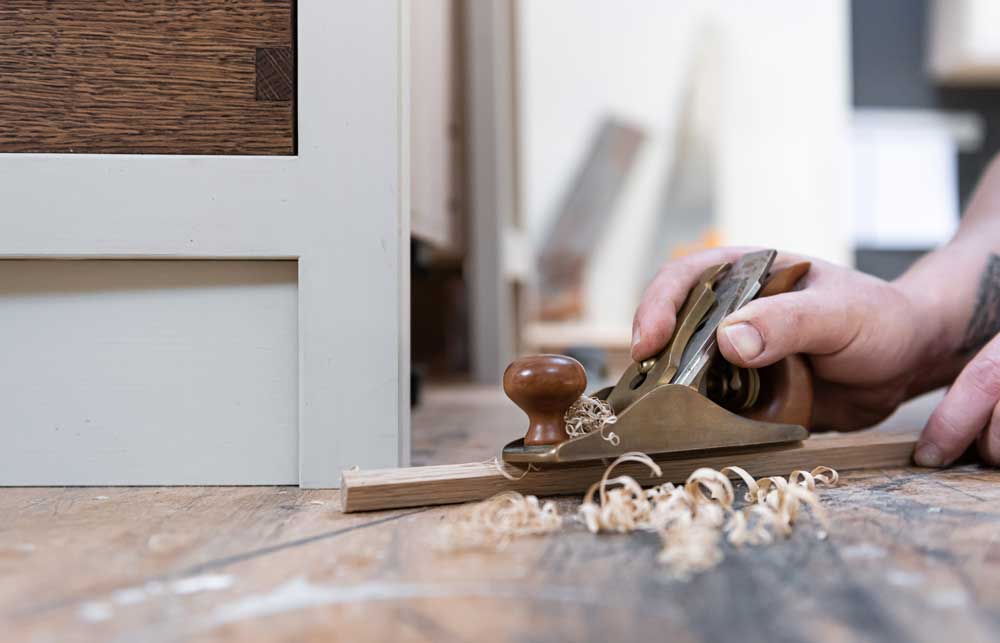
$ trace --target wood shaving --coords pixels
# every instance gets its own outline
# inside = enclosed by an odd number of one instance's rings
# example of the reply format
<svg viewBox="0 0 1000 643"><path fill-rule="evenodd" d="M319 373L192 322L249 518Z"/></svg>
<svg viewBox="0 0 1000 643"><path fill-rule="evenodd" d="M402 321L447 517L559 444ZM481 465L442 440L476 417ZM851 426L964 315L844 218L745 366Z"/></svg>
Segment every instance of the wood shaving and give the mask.
<svg viewBox="0 0 1000 643"><path fill-rule="evenodd" d="M685 578L713 567L723 559L722 538L735 547L768 545L791 534L804 509L809 509L822 528L817 537L825 538L828 521L816 494L817 486L838 484L839 474L829 467L819 466L810 471L794 470L788 477L772 476L757 479L741 468L733 466L719 470L700 468L691 473L683 485L665 483L645 489L630 475L612 475L618 466L630 462L645 465L652 477L662 477L662 470L647 454L632 451L619 457L606 468L601 478L588 489L577 511L577 519L592 533L628 533L636 531L651 531L659 534L662 544L658 559L674 577ZM478 547L501 547L517 536L542 534L557 531L564 522L552 502L540 505L537 497L506 492L471 507L458 521L446 525L446 538L451 546ZM730 477L737 477L747 486L742 506L736 507L736 494Z"/></svg>
<svg viewBox="0 0 1000 643"><path fill-rule="evenodd" d="M549 533L559 530L562 525L562 519L554 503L550 501L541 504L536 496L526 496L514 491L507 491L496 495L482 502L471 505L456 519L445 524L442 530L442 544L446 549L467 548L503 548L515 537Z"/></svg>
<svg viewBox="0 0 1000 643"><path fill-rule="evenodd" d="M617 418L609 404L603 400L583 395L571 405L564 415L565 426L567 434L571 438L579 437L595 431L601 431L601 437L616 447L620 442L620 437L614 432L603 433L606 427L615 423ZM494 465L498 473L507 480L514 481L520 481L531 472L539 470L532 464L528 464L527 468L521 470L504 461L498 456L484 463Z"/></svg>
<svg viewBox="0 0 1000 643"><path fill-rule="evenodd" d="M500 475L506 479L512 481L518 481L524 478L529 472L538 470L533 463L529 463L526 469L521 470L508 463L504 462L498 455L491 460L485 462L485 464L493 464Z"/></svg>
<svg viewBox="0 0 1000 643"><path fill-rule="evenodd" d="M604 433L605 428L617 422L617 417L609 404L605 400L583 395L569 407L564 417L566 431L570 438L576 438L599 430L602 437L614 446L620 444L620 437L612 431Z"/></svg>
<svg viewBox="0 0 1000 643"><path fill-rule="evenodd" d="M817 467L811 471L795 470L786 479L779 476L756 479L740 467L727 467L719 471L709 468L699 468L691 474L682 487L667 483L644 490L631 476L610 477L613 469L626 461L646 464L652 476L661 476L661 470L649 456L641 453L629 453L620 457L609 466L600 480L588 490L578 511L579 519L592 533L609 532L627 533L636 530L655 530L660 534L663 548L658 558L674 576L685 577L713 567L722 560L721 538L723 533L733 546L770 544L779 536L788 537L803 507L808 506L824 529L828 522L815 493L817 484L834 485L839 479L837 472L827 467ZM745 506L736 509L734 490L728 474L734 474L746 484ZM825 529L818 534L821 539L826 535Z"/></svg>

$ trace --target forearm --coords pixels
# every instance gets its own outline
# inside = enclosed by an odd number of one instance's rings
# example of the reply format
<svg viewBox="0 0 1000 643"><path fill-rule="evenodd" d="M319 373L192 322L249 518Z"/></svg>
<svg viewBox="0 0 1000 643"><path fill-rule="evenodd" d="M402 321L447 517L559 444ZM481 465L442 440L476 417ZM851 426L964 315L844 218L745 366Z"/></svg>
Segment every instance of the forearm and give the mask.
<svg viewBox="0 0 1000 643"><path fill-rule="evenodd" d="M923 354L919 361L922 370L915 385L917 392L949 383L973 355L1000 330L1000 163L995 160L983 177L969 205L954 239L945 246L925 256L894 283L913 301L924 341L920 349Z"/></svg>

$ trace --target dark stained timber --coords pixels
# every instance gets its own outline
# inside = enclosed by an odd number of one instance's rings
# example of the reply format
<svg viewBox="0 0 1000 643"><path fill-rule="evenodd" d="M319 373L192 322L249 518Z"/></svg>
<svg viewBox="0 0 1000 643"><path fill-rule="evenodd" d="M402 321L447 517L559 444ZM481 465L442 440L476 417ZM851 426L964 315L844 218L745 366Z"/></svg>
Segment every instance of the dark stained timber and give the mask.
<svg viewBox="0 0 1000 643"><path fill-rule="evenodd" d="M294 154L294 99L293 0L95 0L81 1L7 0L0 2L0 152L285 155Z"/></svg>
<svg viewBox="0 0 1000 643"><path fill-rule="evenodd" d="M256 53L256 100L261 101L287 101L292 100L294 93L294 81L293 52L291 47L281 47L279 48L257 48Z"/></svg>

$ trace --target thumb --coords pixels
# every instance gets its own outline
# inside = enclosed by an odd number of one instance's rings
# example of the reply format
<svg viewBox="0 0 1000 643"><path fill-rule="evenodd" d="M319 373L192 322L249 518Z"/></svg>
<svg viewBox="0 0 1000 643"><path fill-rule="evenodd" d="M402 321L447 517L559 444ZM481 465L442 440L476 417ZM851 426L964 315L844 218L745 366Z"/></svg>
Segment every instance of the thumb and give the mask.
<svg viewBox="0 0 1000 643"><path fill-rule="evenodd" d="M754 300L724 319L717 332L718 345L724 357L733 364L744 367L764 367L794 353L829 354L845 349L858 334L859 321L846 306L830 304L829 299L804 290Z"/></svg>

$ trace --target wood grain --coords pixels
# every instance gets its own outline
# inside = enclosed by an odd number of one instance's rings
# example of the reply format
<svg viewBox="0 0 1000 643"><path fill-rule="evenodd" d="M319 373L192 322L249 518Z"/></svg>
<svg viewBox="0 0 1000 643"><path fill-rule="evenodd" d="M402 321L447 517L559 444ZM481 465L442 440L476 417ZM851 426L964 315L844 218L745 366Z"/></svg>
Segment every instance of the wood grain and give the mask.
<svg viewBox="0 0 1000 643"><path fill-rule="evenodd" d="M294 90L294 74L293 51L291 47L265 47L256 49L256 100L261 101L288 101L293 98Z"/></svg>
<svg viewBox="0 0 1000 643"><path fill-rule="evenodd" d="M584 492L606 469L603 463L574 465L531 472L521 480L508 480L489 462L472 463L364 471L343 471L341 486L342 511L350 512L454 503L484 499L501 491L512 490L542 496ZM616 470L649 485L665 482L683 482L694 469L701 467L720 468L733 465L742 467L755 476L786 475L795 469L810 469L821 464L841 470L909 465L915 440L914 436L876 433L816 435L799 445L694 454L681 458L654 457L663 470L663 477L649 477L646 467L629 463Z"/></svg>
<svg viewBox="0 0 1000 643"><path fill-rule="evenodd" d="M451 507L346 515L337 510L339 492L273 487L87 488L0 488L0 630L3 641L188 641L235 642L324 640L421 642L482 641L811 641L827 643L886 641L992 641L1000 618L999 470L970 465L939 471L903 468L847 472L838 486L821 490L820 499L830 519L829 538L819 541L811 521L803 519L791 537L767 547L725 548L721 565L686 582L668 578L656 560L662 544L655 534L594 536L570 520L557 535L516 539L501 550L443 551L436 547L440 526L462 510ZM473 460L495 452L496 439L524 416L494 389L432 390L414 419L413 432L425 462ZM562 514L572 516L578 497L556 501ZM176 591L198 579L217 581L199 591Z"/></svg>
<svg viewBox="0 0 1000 643"><path fill-rule="evenodd" d="M460 511L453 507L396 511L379 514L343 514L336 510L337 492L274 487L89 488L0 489L0 628L4 641L197 641L253 643L259 641L672 641L810 641L830 643L885 641L991 641L1000 618L1000 546L995 539L1000 518L1000 471L968 466L944 471L897 469L848 473L836 488L823 488L819 497L831 520L829 539L818 541L811 521L804 519L792 536L768 547L726 548L722 565L685 583L669 579L655 560L661 546L655 534L595 536L571 522L550 537L517 539L501 550L445 552L434 547L439 527ZM199 580L223 581L196 593L176 590ZM559 501L559 511L570 516L578 499Z"/></svg>
<svg viewBox="0 0 1000 643"><path fill-rule="evenodd" d="M43 0L7 0L0 4L0 140L0 152L292 155L295 150L293 88L281 78L292 79L293 0L97 0L85 2L55 2ZM258 79L258 53L261 49L273 55L265 55L263 89Z"/></svg>

